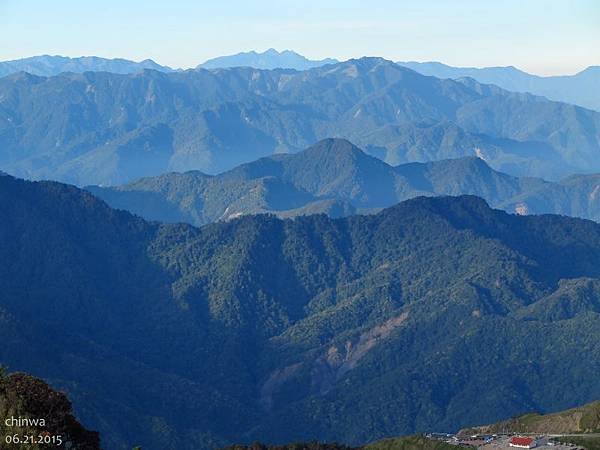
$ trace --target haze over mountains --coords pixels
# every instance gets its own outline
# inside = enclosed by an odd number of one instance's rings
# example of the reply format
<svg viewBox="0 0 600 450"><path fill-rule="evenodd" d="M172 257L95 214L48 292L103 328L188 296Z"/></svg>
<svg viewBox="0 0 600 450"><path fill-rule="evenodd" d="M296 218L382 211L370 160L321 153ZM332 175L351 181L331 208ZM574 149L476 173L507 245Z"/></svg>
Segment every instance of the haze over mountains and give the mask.
<svg viewBox="0 0 600 450"><path fill-rule="evenodd" d="M600 398L600 333L597 325L600 318L600 224L557 216L520 217L493 210L477 197L415 198L374 215L335 219L315 215L283 221L269 216L251 216L198 228L150 223L111 208L85 191L52 182L27 182L3 175L0 179L1 240L0 269L0 361L14 369L40 376L67 392L83 425L100 431L107 449L130 449L134 444L150 450L214 448L230 442L287 442L316 439L358 444L387 436L430 430L451 430L479 423L488 423L523 412L557 410Z"/></svg>
<svg viewBox="0 0 600 450"><path fill-rule="evenodd" d="M301 72L284 69L266 71L248 68L219 69L164 73L153 71L124 75L99 72L40 77L22 73L0 78L0 168L12 174L32 179L49 178L76 184L119 184L169 171L201 170L211 175L273 153L296 152L326 137L346 137L369 153L393 165L414 161L426 161L479 155L494 168L515 175L542 176L553 179L577 172L600 171L600 113L526 94L512 93L490 85L482 85L470 79L458 81L427 77L380 58L363 58Z"/></svg>
<svg viewBox="0 0 600 450"><path fill-rule="evenodd" d="M168 222L183 222L199 225L249 214L270 213L283 217L322 213L337 217L373 212L416 196L457 195L471 194L481 197L491 205L512 213L527 214L555 213L600 221L600 175L572 176L560 182L550 182L537 178L518 178L493 170L481 158L469 157L424 163L409 163L393 167L365 153L347 141L339 139L327 139L297 154L277 155L260 159L216 176L210 176L200 172L170 173L150 178L144 178L122 186L106 187L90 186L86 188L113 207L130 211L147 219Z"/></svg>
<svg viewBox="0 0 600 450"><path fill-rule="evenodd" d="M591 66L574 75L550 76L543 77L527 73L512 66L506 67L489 67L483 68L453 67L437 62L397 62L402 66L410 68L425 75L441 78L457 79L467 77L472 78L483 84L493 84L510 91L521 92L526 92L547 97L549 99L574 104L598 111L600 110L600 66Z"/></svg>

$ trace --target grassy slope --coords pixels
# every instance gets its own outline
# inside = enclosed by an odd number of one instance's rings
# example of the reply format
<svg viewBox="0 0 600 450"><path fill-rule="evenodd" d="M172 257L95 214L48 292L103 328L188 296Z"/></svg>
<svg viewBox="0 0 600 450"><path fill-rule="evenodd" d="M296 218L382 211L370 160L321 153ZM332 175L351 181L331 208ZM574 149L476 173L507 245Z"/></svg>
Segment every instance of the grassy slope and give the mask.
<svg viewBox="0 0 600 450"><path fill-rule="evenodd" d="M575 445L580 446L588 450L600 450L600 438L596 437L564 437L559 439L560 442L575 444Z"/></svg>
<svg viewBox="0 0 600 450"><path fill-rule="evenodd" d="M530 413L503 421L488 425L477 427L470 430L464 430L465 433L474 430L477 432L498 432L505 431L520 432L543 433L575 433L600 432L600 401L598 401L575 408L550 414Z"/></svg>

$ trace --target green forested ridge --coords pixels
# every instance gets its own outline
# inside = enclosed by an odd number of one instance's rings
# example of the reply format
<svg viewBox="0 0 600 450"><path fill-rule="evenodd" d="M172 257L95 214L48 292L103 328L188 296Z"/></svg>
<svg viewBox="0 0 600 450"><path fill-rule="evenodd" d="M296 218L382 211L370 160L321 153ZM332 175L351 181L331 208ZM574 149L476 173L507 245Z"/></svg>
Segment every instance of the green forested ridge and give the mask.
<svg viewBox="0 0 600 450"><path fill-rule="evenodd" d="M483 200L471 196L412 199L373 215L334 219L320 215L281 220L269 215L251 216L203 227L150 223L108 206L85 191L53 182L27 182L4 176L0 178L0 340L0 363L42 377L67 392L83 425L99 430L107 449L129 449L135 445L151 450L214 448L237 442L295 442L315 440L358 446L385 437L416 432L454 430L477 423L488 423L528 411L552 412L600 398L600 349L597 289L600 271L600 226L593 222L557 216L519 217L490 209Z"/></svg>
<svg viewBox="0 0 600 450"><path fill-rule="evenodd" d="M218 176L210 176L197 171L165 174L157 177L144 178L123 186L109 187L90 186L86 188L116 208L125 209L148 219L166 222L183 222L200 225L245 214L272 213L282 217L322 213L335 217L343 217L359 212L373 212L411 198L424 195L476 195L482 197L492 206L523 214L556 213L600 221L600 177L596 175L572 176L560 182L550 182L537 178L517 178L494 170L481 158L469 157L424 163L409 163L393 167L365 153L344 139L326 139L297 154L267 157L235 168Z"/></svg>
<svg viewBox="0 0 600 450"><path fill-rule="evenodd" d="M324 138L334 136L349 139L373 155L393 165L470 156L483 156L494 168L511 174L555 178L578 172L600 171L600 113L526 94L513 93L469 79L459 81L427 77L380 58L361 58L300 72L292 70L260 70L247 67L209 70L202 69L168 73L151 70L130 74L100 72L66 73L45 78L22 72L0 78L0 169L28 179L52 179L82 185L96 184L107 185L121 184L146 176L155 176L169 171L198 170L214 174L267 155L299 151Z"/></svg>

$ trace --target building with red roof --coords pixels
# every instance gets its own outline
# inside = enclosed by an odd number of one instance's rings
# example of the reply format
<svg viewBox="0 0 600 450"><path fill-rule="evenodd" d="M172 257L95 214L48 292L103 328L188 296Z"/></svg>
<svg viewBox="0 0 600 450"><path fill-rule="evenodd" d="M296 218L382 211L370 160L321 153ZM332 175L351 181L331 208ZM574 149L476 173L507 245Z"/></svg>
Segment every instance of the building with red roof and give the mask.
<svg viewBox="0 0 600 450"><path fill-rule="evenodd" d="M509 443L511 447L523 448L530 449L535 447L536 443L535 439L531 437L527 437L515 436L516 437L512 437Z"/></svg>

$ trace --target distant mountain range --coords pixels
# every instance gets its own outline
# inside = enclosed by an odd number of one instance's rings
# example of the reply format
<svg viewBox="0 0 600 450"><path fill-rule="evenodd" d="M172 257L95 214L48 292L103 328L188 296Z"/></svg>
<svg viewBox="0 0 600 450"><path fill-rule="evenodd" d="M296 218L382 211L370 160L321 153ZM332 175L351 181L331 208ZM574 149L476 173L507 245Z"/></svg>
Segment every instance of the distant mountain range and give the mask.
<svg viewBox="0 0 600 450"><path fill-rule="evenodd" d="M23 71L38 76L54 76L64 72L82 73L87 71L102 72L108 72L120 74L127 74L140 72L146 69L155 70L166 72L170 72L174 70L166 66L162 66L149 59L140 62L136 62L120 58L110 59L93 56L78 57L74 58L59 56L42 55L10 61L4 61L0 62L0 77L9 75Z"/></svg>
<svg viewBox="0 0 600 450"><path fill-rule="evenodd" d="M514 175L542 176L553 180L572 173L600 171L600 113L526 94L516 94L469 79L458 81L427 77L380 58L364 58L299 72L287 69L265 70L238 68L167 73L148 71L125 75L97 72L40 77L22 73L0 78L0 170L29 179L50 178L80 185L95 184L114 185L171 171L199 170L212 175L274 153L297 152L326 137L345 137L391 165L479 155L494 168Z"/></svg>
<svg viewBox="0 0 600 450"><path fill-rule="evenodd" d="M321 60L310 60L303 56L295 52L288 50L280 52L272 48L264 52L258 53L254 51L238 53L234 55L222 56L211 59L197 66L197 68L212 69L221 68L244 67L250 67L260 69L293 69L301 71L310 69L324 65L338 63L337 59L328 58Z"/></svg>
<svg viewBox="0 0 600 450"><path fill-rule="evenodd" d="M321 215L282 220L263 214L200 227L149 223L128 213L112 209L86 191L53 182L30 182L0 175L0 341L0 361L14 370L26 371L67 392L82 423L100 431L104 448L162 450L211 449L237 442L292 442L317 440L359 445L384 437L433 430L454 430L477 423L490 423L528 411L553 412L600 398L600 303L600 225L590 221L550 215L521 217L490 209L483 200L473 196L412 199L373 215L334 219Z"/></svg>
<svg viewBox="0 0 600 450"><path fill-rule="evenodd" d="M548 99L572 104L600 111L600 66L591 66L574 75L554 76L540 76L527 73L512 66L476 68L472 67L455 67L436 62L407 62L399 61L398 64L416 71L424 75L445 79L472 78L483 84L493 84L510 91L529 93L547 97ZM60 56L41 55L16 60L0 62L0 77L23 71L37 76L53 76L65 72L82 73L88 71L99 71L123 74L136 73L146 69L168 72L175 71L172 68L158 64L149 59L140 62L136 62L120 58L112 59L90 56L72 58ZM335 59L311 60L293 51L287 50L280 52L272 48L263 52L252 51L212 58L200 64L196 68L210 69L244 67L269 70L274 69L293 69L302 71L326 65L340 63Z"/></svg>
<svg viewBox="0 0 600 450"><path fill-rule="evenodd" d="M518 178L493 170L481 158L469 157L424 163L409 163L393 167L363 152L349 142L341 139L328 139L296 154L276 155L248 163L216 176L207 175L201 172L169 173L156 177L144 178L122 186L110 187L89 186L85 188L115 208L124 209L148 219L166 222L186 222L197 226L250 214L271 213L283 218L324 212L332 217L341 217L359 213L370 213L416 196L457 195L471 194L484 198L490 205L517 214L537 214L554 213L600 221L600 175L585 175L573 176L559 182L550 182L537 178Z"/></svg>
<svg viewBox="0 0 600 450"><path fill-rule="evenodd" d="M93 56L73 57L42 55L8 61L0 61L0 77L9 75L23 71L38 76L54 76L64 72L83 73L88 71L95 72L108 72L120 74L128 74L137 73L147 69L163 72L172 72L176 70L148 59L138 62L120 58L111 59ZM250 67L260 69L293 69L301 71L328 64L339 63L336 59L311 60L299 54L289 50L279 52L273 48L261 53L253 51L217 57L200 64L196 68L212 69L238 67Z"/></svg>
<svg viewBox="0 0 600 450"><path fill-rule="evenodd" d="M512 66L504 67L471 68L463 67L453 67L437 62L397 62L402 66L407 67L425 75L441 78L459 79L466 77L472 78L483 84L493 84L510 91L519 92L526 92L547 97L548 99L577 105L598 111L600 111L600 66L591 66L575 75L555 76L548 76L544 77L530 74L522 71Z"/></svg>

